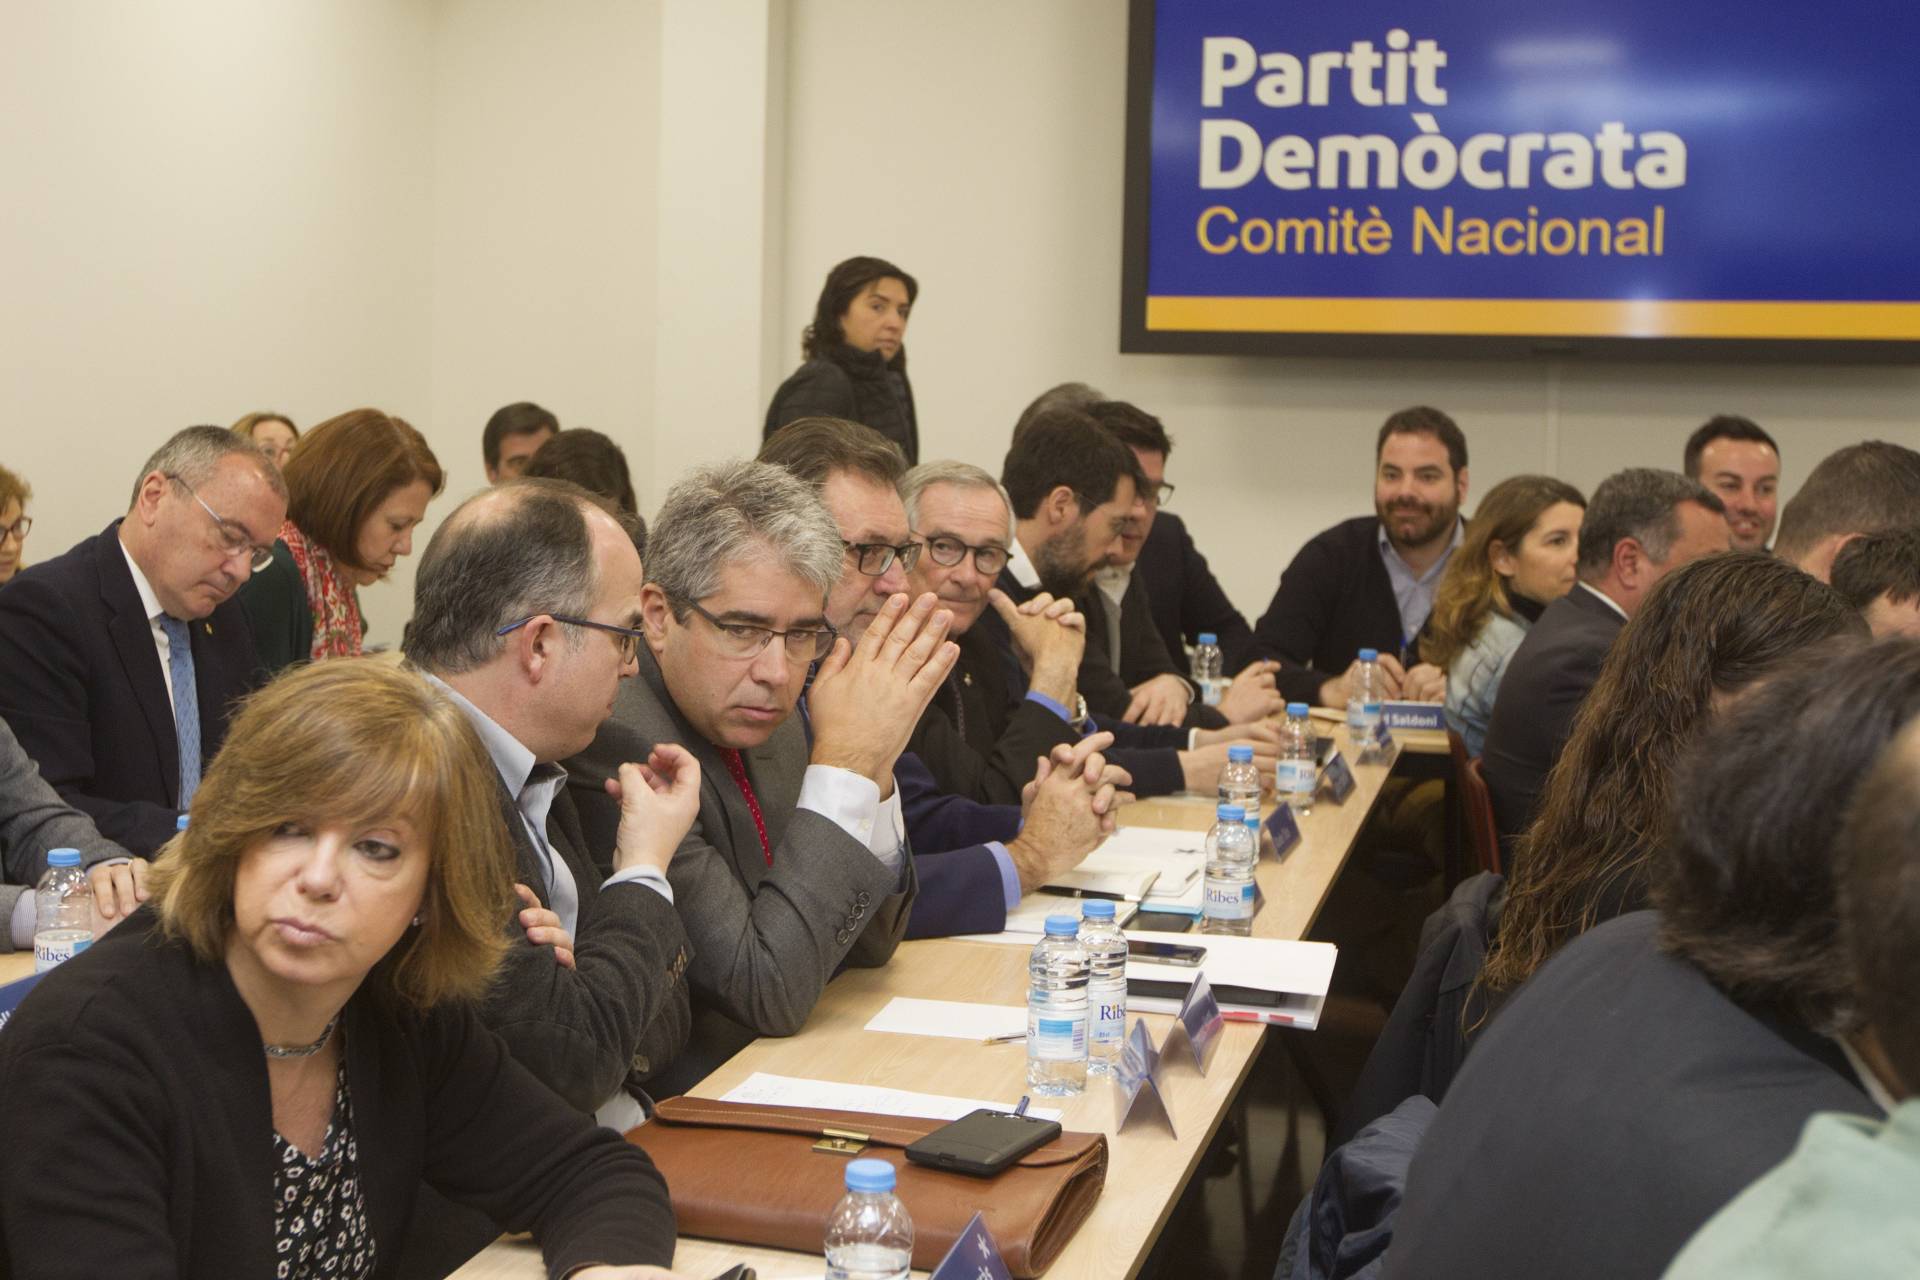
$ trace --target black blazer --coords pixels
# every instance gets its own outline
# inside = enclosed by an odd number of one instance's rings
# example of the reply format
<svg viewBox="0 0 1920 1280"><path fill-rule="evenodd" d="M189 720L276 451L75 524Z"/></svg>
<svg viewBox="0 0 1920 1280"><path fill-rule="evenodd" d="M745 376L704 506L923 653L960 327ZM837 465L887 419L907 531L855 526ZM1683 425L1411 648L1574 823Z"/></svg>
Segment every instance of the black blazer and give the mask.
<svg viewBox="0 0 1920 1280"><path fill-rule="evenodd" d="M481 1015L517 1058L547 1086L578 1109L590 1113L624 1086L637 1095L642 1079L664 1069L687 1044L691 1025L686 970L691 960L686 932L676 908L653 888L632 882L599 889L605 874L591 857L572 796L562 787L549 809L546 838L573 875L579 893L579 912L574 934L576 967L570 970L554 962L551 948L530 946L515 917L506 923L511 944ZM517 851L516 878L547 900L543 863L504 783L499 787L502 815Z"/></svg>
<svg viewBox="0 0 1920 1280"><path fill-rule="evenodd" d="M60 556L24 570L0 592L0 711L47 781L72 805L90 816L105 836L139 856L149 856L175 834L178 813L178 747L168 686L136 588L119 543L119 520ZM190 626L201 727L203 765L212 759L224 738L234 702L251 688L255 657L251 631L243 609L232 598Z"/></svg>
<svg viewBox="0 0 1920 1280"><path fill-rule="evenodd" d="M1156 515L1136 566L1134 578L1145 577L1151 614L1167 651L1177 662L1186 644L1196 643L1199 633L1215 633L1222 649L1226 674L1237 674L1255 655L1252 629L1221 588L1180 517L1163 510Z"/></svg>
<svg viewBox="0 0 1920 1280"><path fill-rule="evenodd" d="M105 1276L222 1280L274 1274L272 1105L258 1028L223 966L199 963L183 944L160 940L151 908L144 908L106 938L41 981L0 1036L0 1131L7 1135L0 1170L0 1277L66 1280ZM506 1229L534 1231L553 1275L595 1262L668 1265L675 1249L675 1225L664 1183L644 1153L570 1109L515 1062L469 1007L455 1004L413 1014L363 983L342 1016L359 1173L380 1277L392 1277L421 1180L492 1217Z"/></svg>
<svg viewBox="0 0 1920 1280"><path fill-rule="evenodd" d="M843 344L830 349L824 356L807 360L775 391L763 428L763 441L791 422L810 416L828 416L854 421L873 428L899 446L909 465L918 463L917 418L903 350L890 362L876 352L863 352Z"/></svg>
<svg viewBox="0 0 1920 1280"><path fill-rule="evenodd" d="M1108 636L1108 611L1114 606L1095 582L1089 584L1079 604L1087 625L1086 646L1078 676L1079 689L1093 713L1119 719L1131 704L1132 686L1169 673L1192 685L1187 672L1176 663L1154 624L1146 580L1137 569L1130 576L1121 600L1119 670L1114 671ZM1191 728L1221 728L1227 723L1223 714L1201 702L1196 688L1184 724Z"/></svg>
<svg viewBox="0 0 1920 1280"><path fill-rule="evenodd" d="M904 752L896 762L894 774L920 887L906 924L905 940L1002 931L1005 924L1005 889L998 860L986 846L987 841L1007 842L1017 835L1021 819L1016 807L984 805L941 792L932 775L912 752Z"/></svg>
<svg viewBox="0 0 1920 1280"><path fill-rule="evenodd" d="M1006 630L997 615L984 616L956 640L961 654L946 683L936 693L910 736L907 748L931 772L941 791L988 804L1019 805L1023 786L1033 778L1037 760L1057 745L1078 740L1074 728L1044 706L1025 698L1025 681L1016 664L1009 676L1007 656L993 638L995 625L1003 636ZM1018 694L1009 685L1010 677L1021 680Z"/></svg>
<svg viewBox="0 0 1920 1280"><path fill-rule="evenodd" d="M1793 1149L1808 1118L1818 1111L1879 1115L1831 1040L1734 1004L1692 965L1659 951L1656 914L1642 911L1599 926L1571 943L1518 991L1475 1042L1413 1161L1385 1267L1385 1280L1473 1277L1477 1280L1655 1280L1705 1220Z"/></svg>
<svg viewBox="0 0 1920 1280"><path fill-rule="evenodd" d="M1566 596L1547 606L1511 658L1499 688L1482 751L1482 767L1504 848L1531 824L1548 775L1564 748L1580 705L1596 681L1610 646L1626 622L1615 609L1579 584Z"/></svg>
<svg viewBox="0 0 1920 1280"><path fill-rule="evenodd" d="M1271 604L1255 626L1252 658L1279 660L1278 689L1289 701L1318 702L1320 685L1348 670L1361 648L1372 648L1404 658L1406 646L1396 598L1378 543L1379 518L1371 515L1348 520L1317 535L1300 550L1283 573Z"/></svg>

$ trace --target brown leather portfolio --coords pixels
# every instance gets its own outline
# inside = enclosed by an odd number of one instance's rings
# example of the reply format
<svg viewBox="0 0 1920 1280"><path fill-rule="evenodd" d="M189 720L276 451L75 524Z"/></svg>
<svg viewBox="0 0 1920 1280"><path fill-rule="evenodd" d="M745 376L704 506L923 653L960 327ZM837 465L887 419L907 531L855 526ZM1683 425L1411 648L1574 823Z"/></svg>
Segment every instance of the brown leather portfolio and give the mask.
<svg viewBox="0 0 1920 1280"><path fill-rule="evenodd" d="M660 1102L652 1122L629 1131L626 1138L646 1151L665 1178L682 1234L820 1254L827 1218L844 1192L843 1162L860 1155L887 1159L897 1167L897 1193L915 1226L914 1268L932 1270L979 1210L1014 1277L1037 1277L1046 1270L1091 1211L1104 1183L1108 1149L1104 1135L1064 1132L992 1178L979 1178L909 1163L903 1148L948 1123L940 1120L746 1104L680 1097Z"/></svg>

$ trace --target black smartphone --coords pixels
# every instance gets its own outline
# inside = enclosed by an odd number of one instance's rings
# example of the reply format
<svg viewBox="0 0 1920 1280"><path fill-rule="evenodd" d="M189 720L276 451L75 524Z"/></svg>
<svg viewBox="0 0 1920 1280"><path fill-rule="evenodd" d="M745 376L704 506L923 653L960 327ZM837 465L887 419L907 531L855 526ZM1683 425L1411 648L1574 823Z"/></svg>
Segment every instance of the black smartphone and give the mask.
<svg viewBox="0 0 1920 1280"><path fill-rule="evenodd" d="M757 1280L757 1274L754 1269L744 1264L737 1264L725 1272L714 1278L714 1280Z"/></svg>
<svg viewBox="0 0 1920 1280"><path fill-rule="evenodd" d="M1062 1130L1056 1121L981 1108L927 1135L905 1149L906 1158L922 1165L984 1177L996 1174L1025 1154L1057 1136Z"/></svg>
<svg viewBox="0 0 1920 1280"><path fill-rule="evenodd" d="M1281 1006L1287 998L1284 993L1256 988L1241 987L1229 985L1214 985L1211 990L1220 1003L1264 1008ZM1187 996L1191 984L1175 981L1166 981L1155 979L1129 978L1128 993L1130 997L1182 1000Z"/></svg>
<svg viewBox="0 0 1920 1280"><path fill-rule="evenodd" d="M1130 938L1128 942L1129 955L1148 960L1163 963L1187 966L1196 966L1202 963L1206 955L1205 947L1196 945L1171 943Z"/></svg>
<svg viewBox="0 0 1920 1280"><path fill-rule="evenodd" d="M1129 923L1128 928L1156 932L1181 933L1191 931L1197 918L1180 913L1139 910Z"/></svg>

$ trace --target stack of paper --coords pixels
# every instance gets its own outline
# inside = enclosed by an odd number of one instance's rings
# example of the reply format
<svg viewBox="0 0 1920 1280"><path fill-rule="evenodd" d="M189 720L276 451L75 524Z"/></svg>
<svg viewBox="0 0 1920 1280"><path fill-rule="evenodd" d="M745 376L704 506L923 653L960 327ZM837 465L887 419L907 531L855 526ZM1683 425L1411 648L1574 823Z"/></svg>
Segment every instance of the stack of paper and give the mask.
<svg viewBox="0 0 1920 1280"><path fill-rule="evenodd" d="M1172 910L1198 915L1204 868L1204 835L1197 832L1141 826L1124 828L1112 835L1072 872L1057 879L1047 887L1138 902L1147 910Z"/></svg>
<svg viewBox="0 0 1920 1280"><path fill-rule="evenodd" d="M1130 1010L1169 1013L1177 1012L1182 995L1198 973L1205 973L1223 1011L1230 1017L1261 1020L1310 1030L1318 1024L1338 950L1328 943L1298 942L1227 935L1133 931L1128 938L1204 947L1207 955L1199 966L1183 966L1130 957L1127 966ZM1180 993L1162 996L1135 993L1137 982L1175 984Z"/></svg>
<svg viewBox="0 0 1920 1280"><path fill-rule="evenodd" d="M1004 938L1010 934L1029 943L1044 933L1046 917L1051 914L1062 913L1080 917L1084 899L1070 895L1051 893L1042 890L1026 895L1013 911L1008 912L1003 934L994 936ZM1133 918L1139 908L1133 902L1114 901L1116 924L1122 927Z"/></svg>

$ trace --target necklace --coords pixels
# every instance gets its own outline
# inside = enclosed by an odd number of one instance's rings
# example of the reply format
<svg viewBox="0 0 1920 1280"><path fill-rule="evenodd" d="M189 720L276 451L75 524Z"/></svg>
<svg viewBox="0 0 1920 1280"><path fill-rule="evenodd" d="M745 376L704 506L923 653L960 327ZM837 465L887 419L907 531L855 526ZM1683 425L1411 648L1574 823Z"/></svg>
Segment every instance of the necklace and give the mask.
<svg viewBox="0 0 1920 1280"><path fill-rule="evenodd" d="M340 1016L337 1012L327 1024L318 1038L309 1044L292 1046L275 1044L263 1044L264 1052L271 1059L301 1059L313 1056L325 1046L335 1031Z"/></svg>

